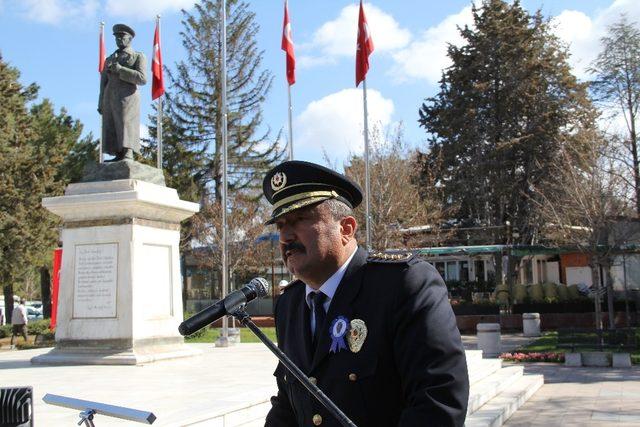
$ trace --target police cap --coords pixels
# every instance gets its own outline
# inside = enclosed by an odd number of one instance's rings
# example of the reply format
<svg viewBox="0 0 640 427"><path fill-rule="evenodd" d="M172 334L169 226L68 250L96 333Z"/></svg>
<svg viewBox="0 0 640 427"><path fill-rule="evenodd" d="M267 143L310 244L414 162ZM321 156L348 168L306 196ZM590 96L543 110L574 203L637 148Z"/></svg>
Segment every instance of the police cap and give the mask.
<svg viewBox="0 0 640 427"><path fill-rule="evenodd" d="M273 224L277 218L291 211L330 199L340 200L352 208L358 207L362 200L362 191L356 183L347 177L320 165L303 161L287 161L271 169L266 175L263 181L263 192L268 201L272 204L274 209L271 217L265 224Z"/></svg>
<svg viewBox="0 0 640 427"><path fill-rule="evenodd" d="M135 31L130 27L124 24L117 24L113 26L113 33L114 35L120 33L127 33L131 35L133 37L135 37Z"/></svg>

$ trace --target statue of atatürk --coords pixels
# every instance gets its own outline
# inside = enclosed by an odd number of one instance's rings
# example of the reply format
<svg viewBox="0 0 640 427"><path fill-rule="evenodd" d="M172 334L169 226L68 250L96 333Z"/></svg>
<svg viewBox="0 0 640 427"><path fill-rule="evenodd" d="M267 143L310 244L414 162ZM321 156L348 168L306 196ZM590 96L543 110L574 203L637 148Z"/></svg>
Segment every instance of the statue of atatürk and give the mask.
<svg viewBox="0 0 640 427"><path fill-rule="evenodd" d="M117 24L112 27L118 49L106 59L101 78L98 111L102 116L102 145L104 153L115 155L114 161L125 159L133 159L133 152L140 153L140 96L137 89L137 85L145 85L147 80L146 73L146 59L143 53L134 51L131 45L131 41L135 35L135 31L125 24Z"/></svg>

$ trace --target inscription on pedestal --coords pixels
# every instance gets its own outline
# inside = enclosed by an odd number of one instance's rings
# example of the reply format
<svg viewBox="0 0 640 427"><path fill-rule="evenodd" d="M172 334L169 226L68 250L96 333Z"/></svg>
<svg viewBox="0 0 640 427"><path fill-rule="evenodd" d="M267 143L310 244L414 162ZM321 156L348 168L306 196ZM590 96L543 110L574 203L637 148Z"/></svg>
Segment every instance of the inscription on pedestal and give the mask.
<svg viewBox="0 0 640 427"><path fill-rule="evenodd" d="M118 247L117 243L109 243L107 244L75 245L75 271L73 317L78 318L116 318L117 267Z"/></svg>

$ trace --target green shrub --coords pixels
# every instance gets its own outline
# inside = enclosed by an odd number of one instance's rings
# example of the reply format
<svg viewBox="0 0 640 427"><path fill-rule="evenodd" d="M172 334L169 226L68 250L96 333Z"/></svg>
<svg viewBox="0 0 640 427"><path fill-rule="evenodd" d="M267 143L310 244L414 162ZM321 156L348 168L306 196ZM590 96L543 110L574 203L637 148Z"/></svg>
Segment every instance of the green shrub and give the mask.
<svg viewBox="0 0 640 427"><path fill-rule="evenodd" d="M575 285L570 285L567 287L569 295L569 299L571 300L580 299L581 295L578 289L578 286L574 284Z"/></svg>
<svg viewBox="0 0 640 427"><path fill-rule="evenodd" d="M508 304L509 300L509 295L508 286L505 284L501 284L497 286L496 285L495 294L495 298L497 302L503 305Z"/></svg>
<svg viewBox="0 0 640 427"><path fill-rule="evenodd" d="M515 285L514 286L514 293L513 297L514 303L522 303L526 301L528 297L527 289L525 285L519 284Z"/></svg>
<svg viewBox="0 0 640 427"><path fill-rule="evenodd" d="M543 302L544 300L544 292L543 288L541 284L533 284L528 286L529 295L530 299L534 302Z"/></svg>
<svg viewBox="0 0 640 427"><path fill-rule="evenodd" d="M43 320L31 321L27 326L27 330L29 335L41 335L50 330L50 319L41 319Z"/></svg>
<svg viewBox="0 0 640 427"><path fill-rule="evenodd" d="M544 296L545 300L550 302L559 300L558 299L558 294L557 285L554 283L543 283L542 285L544 293Z"/></svg>
<svg viewBox="0 0 640 427"><path fill-rule="evenodd" d="M568 301L570 298L569 291L566 285L561 284L557 286L558 300L558 301L563 302Z"/></svg>
<svg viewBox="0 0 640 427"><path fill-rule="evenodd" d="M0 338L10 337L11 335L11 325L7 324L7 325L0 326Z"/></svg>

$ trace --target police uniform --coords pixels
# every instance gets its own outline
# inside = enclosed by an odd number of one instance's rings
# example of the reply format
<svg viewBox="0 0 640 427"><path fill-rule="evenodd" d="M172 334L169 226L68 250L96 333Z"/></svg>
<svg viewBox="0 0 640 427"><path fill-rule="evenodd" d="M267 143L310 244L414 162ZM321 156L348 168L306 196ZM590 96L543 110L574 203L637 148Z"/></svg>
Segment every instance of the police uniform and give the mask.
<svg viewBox="0 0 640 427"><path fill-rule="evenodd" d="M444 283L437 271L428 263L410 254L369 254L360 247L351 260L331 302L321 329L319 340L314 351L311 345L310 310L305 301L305 284L298 280L290 284L277 302L275 315L278 346L357 426L463 426L466 414L469 386L465 354ZM332 198L340 199L355 208L363 196L356 184L331 170L312 163L293 161L281 164L268 173L263 184L265 195L275 208L271 221L291 210ZM275 372L279 393L271 399L272 407L266 419L266 426L336 426L341 425L280 363Z"/></svg>

